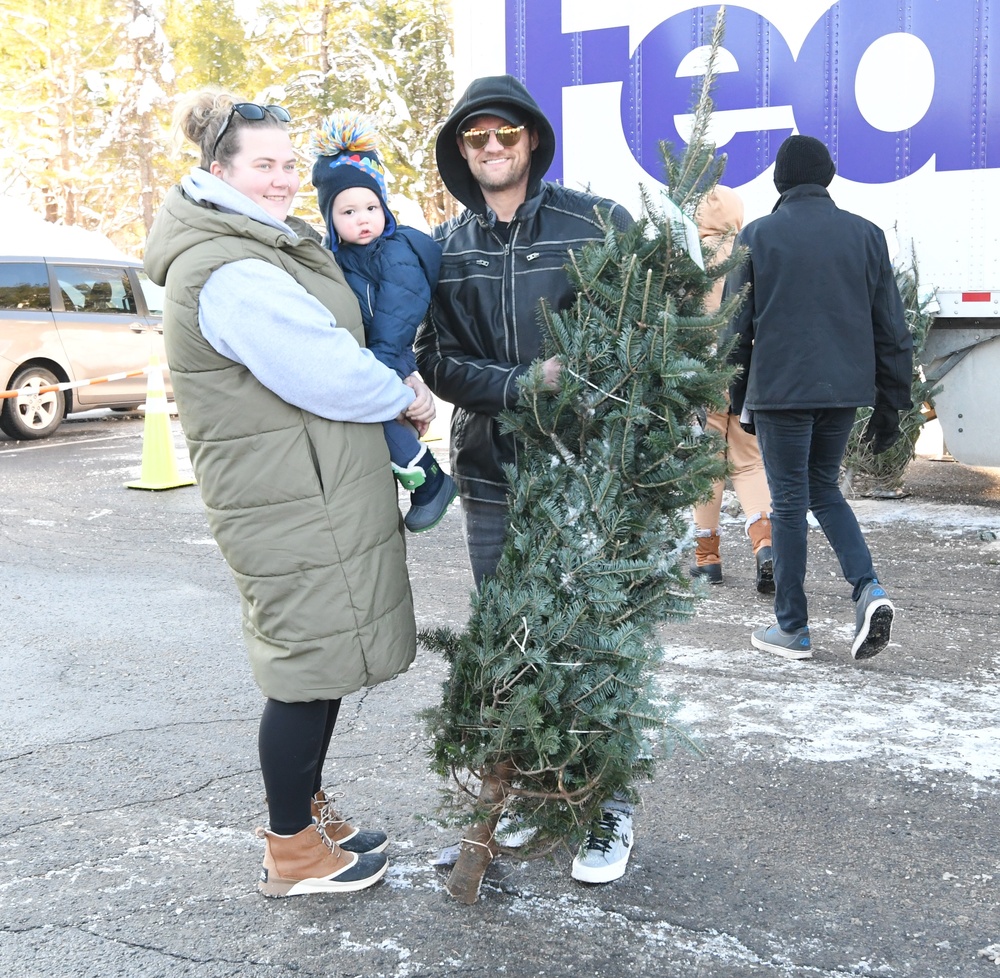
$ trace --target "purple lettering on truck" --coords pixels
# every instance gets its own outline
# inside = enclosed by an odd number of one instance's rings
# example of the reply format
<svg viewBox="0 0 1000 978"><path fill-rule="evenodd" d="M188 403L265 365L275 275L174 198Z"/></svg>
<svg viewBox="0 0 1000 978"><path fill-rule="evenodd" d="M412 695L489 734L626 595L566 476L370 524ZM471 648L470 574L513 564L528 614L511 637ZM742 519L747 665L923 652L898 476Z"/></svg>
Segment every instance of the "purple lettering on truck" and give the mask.
<svg viewBox="0 0 1000 978"><path fill-rule="evenodd" d="M828 144L841 177L865 184L886 184L913 175L933 159L936 171L988 169L1000 166L1000 56L990 18L989 0L902 0L896 3L874 3L869 0L839 0L816 21L796 56L778 29L764 17L744 7L728 5L724 46L737 67L718 74L713 94L718 112L770 107L789 107L797 131L818 135ZM628 26L562 33L562 0L506 0L507 70L525 81L561 137L563 89L575 86L621 81L621 127L632 155L653 179L663 179L658 143L663 139L681 148L685 141L674 120L690 111L693 78L676 73L686 55L707 43L719 6L694 6L661 22L643 38L630 57ZM890 34L913 35L927 50L933 70L933 93L922 118L900 131L885 131L868 122L859 105L858 67L874 43ZM738 132L719 149L727 154L727 183L740 187L767 169L790 127ZM563 160L560 149L547 176L562 180Z"/></svg>

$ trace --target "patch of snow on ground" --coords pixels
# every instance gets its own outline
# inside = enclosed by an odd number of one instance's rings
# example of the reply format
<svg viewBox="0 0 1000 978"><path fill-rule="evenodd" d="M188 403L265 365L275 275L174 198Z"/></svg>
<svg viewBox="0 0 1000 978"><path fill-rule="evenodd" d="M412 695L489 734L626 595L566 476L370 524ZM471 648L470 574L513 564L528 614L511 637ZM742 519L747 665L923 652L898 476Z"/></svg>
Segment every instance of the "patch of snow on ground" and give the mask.
<svg viewBox="0 0 1000 978"><path fill-rule="evenodd" d="M983 528L1000 529L1000 513L978 506L944 504L915 501L909 498L896 501L861 499L851 500L851 505L862 527L898 523L918 523L927 529L949 535L955 531L974 533Z"/></svg>
<svg viewBox="0 0 1000 978"><path fill-rule="evenodd" d="M1000 734L993 678L978 685L858 671L824 672L813 663L783 663L769 657L761 666L747 665L746 656L760 657L760 653L737 653L689 648L667 648L662 685L669 694L680 697L682 705L676 720L700 740L725 739L736 741L751 751L762 740L793 758L821 762L839 762L878 757L894 769L958 772L980 781L1000 776ZM705 669L712 673L711 692L704 678Z"/></svg>

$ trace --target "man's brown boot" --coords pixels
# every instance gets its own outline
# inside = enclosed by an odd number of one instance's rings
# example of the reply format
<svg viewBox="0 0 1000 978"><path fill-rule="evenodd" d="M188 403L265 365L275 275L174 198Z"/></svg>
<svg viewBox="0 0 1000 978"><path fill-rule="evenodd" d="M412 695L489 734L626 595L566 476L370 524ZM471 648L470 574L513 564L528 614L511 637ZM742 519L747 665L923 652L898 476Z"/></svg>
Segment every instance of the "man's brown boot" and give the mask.
<svg viewBox="0 0 1000 978"><path fill-rule="evenodd" d="M690 576L695 577L701 577L711 584L721 583L722 579L721 559L719 554L720 538L717 530L713 530L710 535L696 537L695 563L690 567Z"/></svg>
<svg viewBox="0 0 1000 978"><path fill-rule="evenodd" d="M747 534L751 541L756 560L756 587L758 592L764 594L774 593L775 588L773 574L773 555L771 543L771 522L767 516L761 516L747 527Z"/></svg>
<svg viewBox="0 0 1000 978"><path fill-rule="evenodd" d="M260 892L269 897L283 897L307 894L357 891L368 887L379 881L387 870L388 862L384 855L349 853L327 840L320 826L313 824L291 836L282 836L260 828L256 833L265 840L265 851L259 886Z"/></svg>
<svg viewBox="0 0 1000 978"><path fill-rule="evenodd" d="M385 833L373 830L359 830L340 817L333 807L332 800L326 797L324 790L320 790L312 799L312 813L314 818L323 828L328 839L348 852L360 853L380 853L388 847L388 838Z"/></svg>

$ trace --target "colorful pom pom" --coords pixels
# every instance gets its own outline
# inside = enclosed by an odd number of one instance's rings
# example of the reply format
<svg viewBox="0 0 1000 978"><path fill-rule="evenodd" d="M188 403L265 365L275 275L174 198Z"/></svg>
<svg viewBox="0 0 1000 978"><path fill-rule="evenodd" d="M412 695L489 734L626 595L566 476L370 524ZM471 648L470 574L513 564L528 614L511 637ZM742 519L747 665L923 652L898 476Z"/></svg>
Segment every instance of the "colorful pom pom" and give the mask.
<svg viewBox="0 0 1000 978"><path fill-rule="evenodd" d="M313 156L337 156L344 152L375 152L377 143L377 131L372 119L361 113L336 112L330 115L323 123L320 130L314 134L312 141Z"/></svg>

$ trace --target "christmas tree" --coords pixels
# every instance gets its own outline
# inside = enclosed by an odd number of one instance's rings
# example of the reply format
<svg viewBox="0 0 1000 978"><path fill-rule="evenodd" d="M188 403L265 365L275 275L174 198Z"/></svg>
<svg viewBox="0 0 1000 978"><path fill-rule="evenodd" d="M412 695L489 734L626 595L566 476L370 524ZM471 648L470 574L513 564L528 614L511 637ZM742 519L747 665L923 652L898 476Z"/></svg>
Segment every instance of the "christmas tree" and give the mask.
<svg viewBox="0 0 1000 978"><path fill-rule="evenodd" d="M690 219L700 198L716 184L723 165L706 139L710 100L711 69L696 103L694 132L680 160L663 147L669 197L660 205L644 194L642 216L630 231L619 231L606 220L604 239L570 255L568 269L579 298L567 312L539 311L546 343L542 359L557 355L563 366L559 390L548 389L537 363L523 379L518 406L500 419L522 444L517 469L509 471L510 525L498 569L474 597L466 630L424 633L424 644L443 653L450 667L440 707L427 712L434 769L455 778L467 801L457 818L467 831L448 884L449 893L466 903L476 902L484 872L499 848L493 832L502 809L537 831L531 843L536 853L578 844L599 821L602 803L613 796L635 798L635 783L652 774L656 741L668 747L675 734L668 697L654 683L662 652L656 633L663 622L692 614L696 592L686 568L691 543L690 508L726 473L715 442L698 425L699 408L722 407L730 373L716 347L718 333L741 297L733 297L714 316L703 313L711 283L741 259L739 253L716 265L712 254L702 255ZM721 25L716 27L713 52L721 40Z"/></svg>

